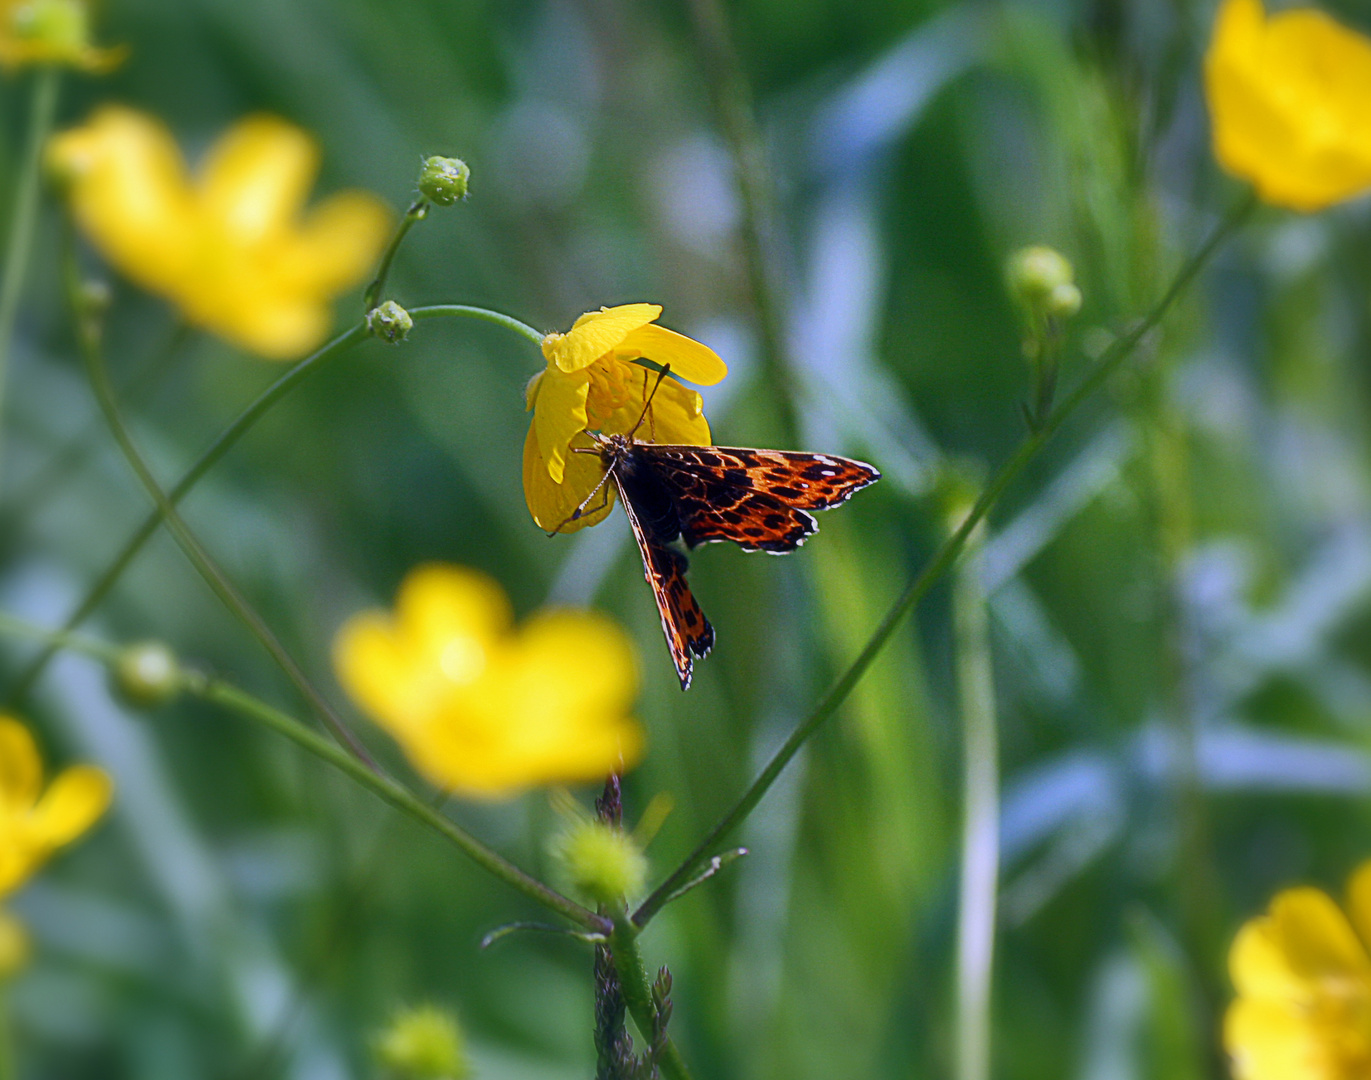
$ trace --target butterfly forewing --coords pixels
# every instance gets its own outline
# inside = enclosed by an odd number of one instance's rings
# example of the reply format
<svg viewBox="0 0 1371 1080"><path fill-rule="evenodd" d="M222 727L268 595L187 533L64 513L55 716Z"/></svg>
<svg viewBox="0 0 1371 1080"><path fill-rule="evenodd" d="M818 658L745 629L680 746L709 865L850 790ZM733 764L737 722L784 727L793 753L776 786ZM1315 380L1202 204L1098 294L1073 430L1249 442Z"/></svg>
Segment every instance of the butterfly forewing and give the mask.
<svg viewBox="0 0 1371 1080"><path fill-rule="evenodd" d="M793 550L818 529L810 510L824 510L847 500L854 493L881 478L878 471L865 463L832 455L740 448L637 444L634 452L650 463L655 474L675 500L683 538L688 546L726 540L737 543L745 550L781 553Z"/></svg>
<svg viewBox="0 0 1371 1080"><path fill-rule="evenodd" d="M691 684L694 657L706 657L714 643L714 630L695 599L685 576L687 561L684 555L657 541L644 529L632 501L626 494L619 476L614 472L613 479L643 561L645 577L653 592L667 644L683 690Z"/></svg>

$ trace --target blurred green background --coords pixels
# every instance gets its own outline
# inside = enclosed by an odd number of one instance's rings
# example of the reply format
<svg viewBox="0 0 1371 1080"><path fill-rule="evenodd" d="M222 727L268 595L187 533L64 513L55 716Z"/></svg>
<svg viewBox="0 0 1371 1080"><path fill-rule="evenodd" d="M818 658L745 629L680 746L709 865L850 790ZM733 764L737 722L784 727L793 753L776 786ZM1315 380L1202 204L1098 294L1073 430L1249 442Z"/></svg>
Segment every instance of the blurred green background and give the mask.
<svg viewBox="0 0 1371 1080"><path fill-rule="evenodd" d="M336 702L329 642L347 614L389 601L405 571L429 559L476 566L500 580L523 615L546 603L594 605L619 617L641 647L649 757L625 784L629 821L662 792L675 806L648 854L660 874L690 849L844 664L944 534L949 485L984 476L1021 438L1028 376L1002 263L1021 244L1051 243L1072 258L1084 297L1063 378L1072 383L1242 192L1212 164L1199 70L1214 5L1183 0L944 3L930 0L741 0L727 5L777 195L774 264L799 430L788 432L762 354L742 256L740 204L687 4L614 0L108 0L99 38L132 47L116 74L65 82L64 124L111 98L158 114L193 156L242 114L267 109L317 133L325 159L318 192L366 186L403 210L423 154L457 154L472 166L471 200L419 224L397 260L391 291L402 303L483 303L550 330L603 303L661 302L666 325L714 345L733 373L705 398L716 441L852 453L887 475L785 561L711 546L693 558L692 579L719 643L682 696L621 514L595 530L549 540L529 520L520 485L524 385L543 359L499 328L452 319L422 323L402 348L368 342L310 380L275 411L185 503L186 518ZM996 969L994 1075L1009 1080L1167 1080L1214 1075L1224 953L1235 927L1289 881L1334 889L1371 846L1371 444L1371 224L1364 201L1314 218L1264 211L1104 397L1080 414L995 512L985 550L1004 776L1002 918ZM52 761L98 761L119 785L113 814L12 903L37 938L37 959L11 991L24 1077L57 1080L377 1077L369 1042L399 1005L432 1000L457 1010L482 1079L592 1075L590 952L566 939L517 935L479 952L483 932L538 911L435 839L272 735L189 701L137 716L113 701L96 666L63 657L25 707ZM674 1034L698 1076L730 1079L948 1076L961 762L946 589L938 589L740 833L752 854L654 922L643 948L676 974ZM15 350L0 524L0 604L47 625L58 623L148 507L99 427L57 288L56 222L48 209ZM111 641L165 638L186 657L304 715L274 667L160 535L88 626ZM164 479L173 478L280 368L198 335L157 381L127 394L138 436ZM452 806L454 816L513 858L547 875L556 815L540 792L509 804ZM116 376L132 378L173 332L168 308L116 279L108 345ZM4 78L3 173L10 192L31 78ZM87 436L96 451L56 474L53 454ZM384 736L354 717L366 740L395 770L406 768ZM6 642L0 671L17 672L27 652ZM340 302L340 326L361 314L357 293Z"/></svg>

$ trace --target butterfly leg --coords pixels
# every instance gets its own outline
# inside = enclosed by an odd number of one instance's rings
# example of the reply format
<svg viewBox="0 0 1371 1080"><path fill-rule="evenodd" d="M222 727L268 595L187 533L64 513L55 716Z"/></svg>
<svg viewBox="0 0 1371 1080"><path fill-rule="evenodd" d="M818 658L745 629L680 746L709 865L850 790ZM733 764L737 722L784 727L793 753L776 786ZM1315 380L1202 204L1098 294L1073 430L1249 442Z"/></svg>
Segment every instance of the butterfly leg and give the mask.
<svg viewBox="0 0 1371 1080"><path fill-rule="evenodd" d="M568 524L582 517L585 512L587 506L597 493L603 493L601 504L590 513L597 513L608 505L609 497L609 491L607 483L611 475L611 471L606 471L605 475L573 512L553 530L547 533L549 538L555 535ZM573 447L571 452L598 453L598 450L592 450L588 448L577 448Z"/></svg>

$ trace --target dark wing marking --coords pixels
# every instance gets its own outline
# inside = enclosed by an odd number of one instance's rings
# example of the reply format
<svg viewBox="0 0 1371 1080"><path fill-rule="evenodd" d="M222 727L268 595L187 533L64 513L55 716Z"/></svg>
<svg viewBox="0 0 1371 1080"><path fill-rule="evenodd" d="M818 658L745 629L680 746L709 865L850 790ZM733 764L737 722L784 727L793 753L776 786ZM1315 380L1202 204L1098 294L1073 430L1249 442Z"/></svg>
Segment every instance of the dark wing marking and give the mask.
<svg viewBox="0 0 1371 1080"><path fill-rule="evenodd" d="M637 444L634 451L647 459L676 502L686 545L727 540L738 543L745 551L789 552L818 530L810 510L825 510L847 500L852 494L881 478L878 471L865 463L832 455L740 448Z"/></svg>
<svg viewBox="0 0 1371 1080"><path fill-rule="evenodd" d="M688 561L680 552L651 540L643 529L631 500L627 497L617 475L612 474L623 507L642 557L645 577L654 594L665 638L683 690L688 688L692 680L693 658L707 656L714 643L714 630L693 595L685 576Z"/></svg>

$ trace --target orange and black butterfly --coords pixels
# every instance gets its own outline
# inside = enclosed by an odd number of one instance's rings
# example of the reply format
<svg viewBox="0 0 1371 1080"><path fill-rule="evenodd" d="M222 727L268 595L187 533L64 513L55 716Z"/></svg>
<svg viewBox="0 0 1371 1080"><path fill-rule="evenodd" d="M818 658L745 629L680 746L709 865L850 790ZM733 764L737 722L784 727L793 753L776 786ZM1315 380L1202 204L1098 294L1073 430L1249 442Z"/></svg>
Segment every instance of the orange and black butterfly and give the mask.
<svg viewBox="0 0 1371 1080"><path fill-rule="evenodd" d="M880 478L880 472L865 463L833 455L757 449L636 442L632 433L592 436L601 460L606 476L572 517L579 518L589 502L608 481L615 485L643 559L645 576L654 594L669 650L684 690L690 686L694 659L706 656L714 644L714 630L694 597L686 579L687 557L670 545L679 537L689 549L706 542L733 541L744 550L788 554L818 530L812 511L829 509Z"/></svg>

